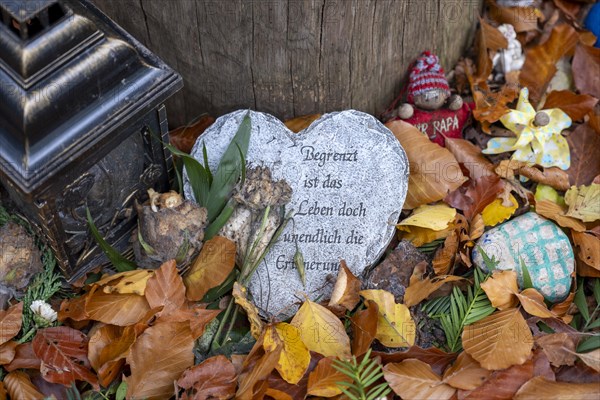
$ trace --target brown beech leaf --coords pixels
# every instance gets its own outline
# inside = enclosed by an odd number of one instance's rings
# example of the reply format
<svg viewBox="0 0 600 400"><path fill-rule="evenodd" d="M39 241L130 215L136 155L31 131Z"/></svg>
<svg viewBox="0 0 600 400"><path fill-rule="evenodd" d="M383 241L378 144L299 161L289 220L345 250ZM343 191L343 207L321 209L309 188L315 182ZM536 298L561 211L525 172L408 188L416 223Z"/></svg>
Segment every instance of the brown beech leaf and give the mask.
<svg viewBox="0 0 600 400"><path fill-rule="evenodd" d="M197 139L208 127L214 123L215 119L208 115L202 115L195 121L185 126L180 127L169 132L169 140L171 144L180 150L186 153L190 153Z"/></svg>
<svg viewBox="0 0 600 400"><path fill-rule="evenodd" d="M520 400L559 399L576 399L581 400L585 399L596 400L598 397L598 385L595 383L576 383L556 382L550 381L543 377L534 377L523 385L518 391L513 399Z"/></svg>
<svg viewBox="0 0 600 400"><path fill-rule="evenodd" d="M177 381L177 385L186 390L181 400L204 400L217 398L222 399L232 398L235 394L237 385L237 375L233 364L224 355L220 355L209 358L197 365L184 371L182 375Z"/></svg>
<svg viewBox="0 0 600 400"><path fill-rule="evenodd" d="M16 354L16 347L18 346L18 342L12 340L1 345L0 346L0 365L5 365L11 363L14 358Z"/></svg>
<svg viewBox="0 0 600 400"><path fill-rule="evenodd" d="M163 306L161 314L169 314L181 308L186 301L185 294L185 287L182 279L178 272L175 260L171 260L164 263L147 282L145 294L146 299L151 308Z"/></svg>
<svg viewBox="0 0 600 400"><path fill-rule="evenodd" d="M593 369L597 372L600 372L600 349L596 349L592 351L587 353L577 353L577 356L588 366Z"/></svg>
<svg viewBox="0 0 600 400"><path fill-rule="evenodd" d="M463 279L462 277L447 275L436 276L432 278L427 277L427 278L420 277L414 274L411 277L409 286L406 290L404 296L404 303L408 308L418 304L446 283L458 281Z"/></svg>
<svg viewBox="0 0 600 400"><path fill-rule="evenodd" d="M578 257L587 265L597 270L600 270L600 239L596 235L586 232L572 232L572 236L575 247L577 250Z"/></svg>
<svg viewBox="0 0 600 400"><path fill-rule="evenodd" d="M546 91L547 87L557 70L555 65L562 57L570 52L575 46L579 39L577 32L571 25L563 23L554 27L548 40L539 45L528 48L525 53L526 57L519 78L522 86L529 88L530 95L529 100L536 105Z"/></svg>
<svg viewBox="0 0 600 400"><path fill-rule="evenodd" d="M177 310L174 313L167 315L162 314L158 321L167 322L185 322L190 325L191 333L194 340L198 339L203 334L206 327L222 310L218 309L213 310L211 309L206 309L206 305L202 304L190 304L182 308Z"/></svg>
<svg viewBox="0 0 600 400"><path fill-rule="evenodd" d="M113 380L118 376L131 347L135 341L136 337L136 331L134 326L129 326L124 328L111 325L103 325L91 333L88 348L88 356L91 365L98 373L99 380L102 386L108 387Z"/></svg>
<svg viewBox="0 0 600 400"><path fill-rule="evenodd" d="M286 120L284 123L288 129L295 133L297 133L308 127L313 122L321 117L321 114L311 114L309 115L305 115Z"/></svg>
<svg viewBox="0 0 600 400"><path fill-rule="evenodd" d="M238 377L238 387L235 398L241 400L251 400L262 397L261 392L263 395L267 388L266 384L268 377L277 365L281 354L282 346L277 346L274 350L266 351L263 346L263 335L257 341L250 353L244 361L242 371Z"/></svg>
<svg viewBox="0 0 600 400"><path fill-rule="evenodd" d="M11 399L17 400L40 399L44 399L45 397L33 384L27 374L21 371L13 371L4 377L3 383Z"/></svg>
<svg viewBox="0 0 600 400"><path fill-rule="evenodd" d="M575 363L575 365L571 367L564 366L557 369L555 376L556 376L556 381L576 383L594 383L599 386L600 382L600 373L595 373L597 372L583 363Z"/></svg>
<svg viewBox="0 0 600 400"><path fill-rule="evenodd" d="M88 349L88 339L82 332L65 326L42 329L38 330L36 335L32 341L33 350L35 354L41 361L41 371L42 375L46 381L65 385L69 386L77 380L86 381L96 388L99 388L97 376L89 370L90 363L87 357Z"/></svg>
<svg viewBox="0 0 600 400"><path fill-rule="evenodd" d="M468 170L470 179L476 180L482 176L494 174L494 166L482 153L480 148L467 140L463 139L446 138L445 147L455 156L456 160Z"/></svg>
<svg viewBox="0 0 600 400"><path fill-rule="evenodd" d="M463 346L466 351L485 368L491 370L507 368L516 364L523 364L530 356L533 345L533 338L527 323L518 308L495 312L491 315L471 325L466 326L462 335Z"/></svg>
<svg viewBox="0 0 600 400"><path fill-rule="evenodd" d="M367 308L356 312L350 319L353 335L351 345L352 354L358 357L366 352L370 347L377 333L378 313L378 306L374 301L366 300Z"/></svg>
<svg viewBox="0 0 600 400"><path fill-rule="evenodd" d="M592 111L598 102L598 99L589 95L583 94L579 95L569 90L563 90L559 91L552 91L547 97L543 107L545 109L558 108L568 114L570 118L574 121L582 120L584 116Z"/></svg>
<svg viewBox="0 0 600 400"><path fill-rule="evenodd" d="M481 367L480 364L465 352L462 352L457 358L454 364L446 370L443 376L443 382L457 389L472 390L482 385L488 378L492 372Z"/></svg>
<svg viewBox="0 0 600 400"><path fill-rule="evenodd" d="M355 277L347 266L345 261L341 259L340 264L341 268L339 269L337 279L333 289L329 303L329 307L336 306L341 306L349 311L353 310L360 300L359 292L361 287L361 281L356 276Z"/></svg>
<svg viewBox="0 0 600 400"><path fill-rule="evenodd" d="M494 371L486 381L479 387L471 391L458 391L458 399L463 400L503 399L510 400L523 384L533 377L534 371L534 365L531 359L520 365L514 365L506 369Z"/></svg>
<svg viewBox="0 0 600 400"><path fill-rule="evenodd" d="M487 4L489 7L489 17L500 24L507 23L513 25L517 33L522 32L530 31L538 29L538 20L542 15L540 11L533 7L506 7L497 5L496 0L487 0Z"/></svg>
<svg viewBox="0 0 600 400"><path fill-rule="evenodd" d="M597 72L600 71L600 49L579 43L576 48L572 63L573 75L576 88L582 93L592 95L597 99L600 98L600 74Z"/></svg>
<svg viewBox="0 0 600 400"><path fill-rule="evenodd" d="M461 186L466 179L463 175L457 161L450 151L430 141L427 137L413 126L400 120L387 122L386 125L400 142L407 154L410 165L409 187L407 196L403 207L407 209L413 209L421 205L429 203L443 199L446 195Z"/></svg>
<svg viewBox="0 0 600 400"><path fill-rule="evenodd" d="M496 175L483 176L476 180L470 180L468 184L456 190L448 195L444 201L453 207L462 210L469 221L477 214L481 213L485 207L495 200L504 189L504 182Z"/></svg>
<svg viewBox="0 0 600 400"><path fill-rule="evenodd" d="M6 400L8 395L7 391L6 390L5 386L3 382L0 382L0 400Z"/></svg>
<svg viewBox="0 0 600 400"><path fill-rule="evenodd" d="M73 321L85 321L89 319L89 316L85 310L85 306L88 299L89 293L88 295L76 297L68 300L63 300L60 306L60 309L58 313L58 320L62 322L70 318Z"/></svg>
<svg viewBox="0 0 600 400"><path fill-rule="evenodd" d="M516 307L518 304L518 298L515 296L518 292L517 275L515 271L507 270L498 270L493 272L491 277L481 284L481 288L484 290L492 305L500 310L504 310Z"/></svg>
<svg viewBox="0 0 600 400"><path fill-rule="evenodd" d="M193 349L194 343L188 322L158 322L153 326L149 327L139 336L131 348L127 361L131 369L131 375L124 379L127 383L127 398L162 399L171 397L173 393L173 382L177 380L185 370L193 365L194 361Z"/></svg>
<svg viewBox="0 0 600 400"><path fill-rule="evenodd" d="M90 292L86 295L85 311L87 315L87 319L98 321L108 324L123 326L134 324L142 319L150 309L147 300L143 296L132 294L107 294L103 292L95 285Z"/></svg>
<svg viewBox="0 0 600 400"><path fill-rule="evenodd" d="M567 210L566 208L549 200L542 200L536 202L535 210L539 215L557 222L560 226L571 229L574 231L582 232L586 229L585 224L579 220L565 215Z"/></svg>
<svg viewBox="0 0 600 400"><path fill-rule="evenodd" d="M454 263L455 257L458 250L459 244L459 235L455 229L449 236L447 236L442 247L438 248L435 253L434 257L432 261L432 266L435 272L435 274L439 276L447 274L451 269Z"/></svg>
<svg viewBox="0 0 600 400"><path fill-rule="evenodd" d="M476 81L482 81L484 82L491 73L493 68L492 60L489 53L490 50L494 52L508 47L508 41L500 31L480 18L480 25L477 40L477 73L475 77Z"/></svg>
<svg viewBox="0 0 600 400"><path fill-rule="evenodd" d="M546 377L551 380L556 380L555 374L553 370L547 357L541 348L536 348L533 353L533 357L532 359L534 366L534 376L542 376Z"/></svg>
<svg viewBox="0 0 600 400"><path fill-rule="evenodd" d="M569 177L566 172L556 167L547 168L539 167L529 163L515 160L502 160L497 167L496 165L495 171L498 175L506 179L515 180L515 175L518 175L526 177L536 182L548 185L558 190L564 191L570 188Z"/></svg>
<svg viewBox="0 0 600 400"><path fill-rule="evenodd" d="M351 378L340 372L333 367L334 357L328 357L320 360L314 370L309 374L308 383L307 395L326 397L331 397L336 396L342 393L338 386L338 382L345 382L352 383Z"/></svg>
<svg viewBox="0 0 600 400"><path fill-rule="evenodd" d="M489 89L480 87L472 87L473 95L476 107L473 111L474 118L482 123L482 129L485 133L490 134L490 125L498 120L510 110L507 105L517 98L519 91L519 86L512 84L506 84L497 92L491 92Z"/></svg>
<svg viewBox="0 0 600 400"><path fill-rule="evenodd" d="M548 360L556 367L563 365L567 365L572 366L577 358L575 351L577 344L574 336L566 333L556 333L552 334L548 334L540 336L535 339L537 345L541 347Z"/></svg>
<svg viewBox="0 0 600 400"><path fill-rule="evenodd" d="M456 389L443 382L440 376L433 372L430 365L416 359L409 359L398 363L391 363L384 366L383 370L385 379L396 394L405 399L449 399L454 396Z"/></svg>
<svg viewBox="0 0 600 400"><path fill-rule="evenodd" d="M205 243L189 271L183 279L186 289L186 295L189 301L200 301L206 294L211 289L222 284L232 271L235 265L236 246L234 242L224 237L216 236Z"/></svg>
<svg viewBox="0 0 600 400"><path fill-rule="evenodd" d="M20 302L10 307L6 310L0 310L0 345L5 343L14 338L18 334L21 329L22 323L22 318L23 304L24 303Z"/></svg>
<svg viewBox="0 0 600 400"><path fill-rule="evenodd" d="M566 137L571 151L571 166L567 171L571 185L579 186L584 185L590 185L596 176L600 174L600 164L598 161L598 154L600 154L600 136L587 122L580 125Z"/></svg>
<svg viewBox="0 0 600 400"><path fill-rule="evenodd" d="M543 318L547 318L558 317L549 310L544 302L544 297L536 289L532 288L528 288L517 294L516 295L524 309L529 314Z"/></svg>
<svg viewBox="0 0 600 400"><path fill-rule="evenodd" d="M447 353L435 347L431 347L426 349L416 346L411 346L409 349L403 352L388 353L384 352L372 352L373 357L380 357L383 364L394 363L398 363L404 360L411 359L417 359L431 366L434 372L441 375L443 371L447 368L450 363L456 359L456 353Z"/></svg>
<svg viewBox="0 0 600 400"><path fill-rule="evenodd" d="M31 342L26 342L17 346L15 350L15 355L12 361L8 364L3 366L6 370L10 372L19 369L40 369L41 361L35 354Z"/></svg>

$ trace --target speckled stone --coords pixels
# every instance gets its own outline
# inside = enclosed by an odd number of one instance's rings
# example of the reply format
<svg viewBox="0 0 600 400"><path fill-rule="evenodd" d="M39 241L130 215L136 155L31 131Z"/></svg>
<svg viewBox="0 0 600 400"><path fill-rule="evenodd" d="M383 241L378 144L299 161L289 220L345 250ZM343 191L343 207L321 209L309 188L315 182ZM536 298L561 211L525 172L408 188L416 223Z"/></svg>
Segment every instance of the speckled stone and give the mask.
<svg viewBox="0 0 600 400"><path fill-rule="evenodd" d="M479 239L473 253L473 262L482 269L487 270L481 254L478 249L479 245L489 257L494 256L499 262L497 269L517 271L519 286L523 286L523 276L520 261L521 256L530 274L533 286L549 301L556 302L563 300L569 294L571 283L571 276L574 271L575 261L573 251L568 238L557 225L533 212L529 212L488 231Z"/></svg>
<svg viewBox="0 0 600 400"><path fill-rule="evenodd" d="M293 210L293 219L257 270L250 284L250 290L257 306L267 313L289 315L297 309L293 304L304 299L304 293L314 300L328 298L339 267L339 259L345 259L352 272L358 275L380 258L394 234L395 228L407 191L409 168L406 154L393 134L375 118L365 113L351 110L325 115L297 135L289 131L281 121L271 115L251 111L252 133L246 161L251 165L265 165L271 167L273 179L285 179L293 189L293 196L286 210ZM206 145L210 166L213 171L247 111L243 110L228 114L220 118L199 138L191 154L202 163L202 146ZM297 244L305 259L306 287L303 286L293 262ZM193 198L189 185L186 180L185 193L187 198Z"/></svg>

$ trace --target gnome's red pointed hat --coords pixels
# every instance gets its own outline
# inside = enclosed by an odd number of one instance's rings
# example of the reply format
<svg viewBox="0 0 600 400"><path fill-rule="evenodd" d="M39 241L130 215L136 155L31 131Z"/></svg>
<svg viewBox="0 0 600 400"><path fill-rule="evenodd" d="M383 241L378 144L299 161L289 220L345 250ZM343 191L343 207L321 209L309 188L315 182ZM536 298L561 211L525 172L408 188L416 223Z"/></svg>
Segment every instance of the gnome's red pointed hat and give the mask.
<svg viewBox="0 0 600 400"><path fill-rule="evenodd" d="M445 91L448 96L450 95L450 90L447 79L445 78L444 71L440 64L437 56L428 51L424 51L421 55L415 62L410 72L407 99L409 103L414 103L414 96L424 93L431 90L438 89Z"/></svg>

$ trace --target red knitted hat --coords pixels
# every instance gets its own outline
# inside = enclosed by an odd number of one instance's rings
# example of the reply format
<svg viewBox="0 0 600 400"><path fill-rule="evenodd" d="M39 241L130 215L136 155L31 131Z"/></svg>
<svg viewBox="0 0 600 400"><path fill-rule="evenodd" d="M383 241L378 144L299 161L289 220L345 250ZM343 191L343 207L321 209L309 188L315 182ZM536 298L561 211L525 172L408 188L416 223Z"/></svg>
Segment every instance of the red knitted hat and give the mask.
<svg viewBox="0 0 600 400"><path fill-rule="evenodd" d="M409 81L407 99L409 103L413 103L414 99L414 96L421 94L433 89L440 89L445 91L449 97L450 91L447 79L445 78L444 71L440 64L437 56L428 51L424 51L414 64L409 75Z"/></svg>

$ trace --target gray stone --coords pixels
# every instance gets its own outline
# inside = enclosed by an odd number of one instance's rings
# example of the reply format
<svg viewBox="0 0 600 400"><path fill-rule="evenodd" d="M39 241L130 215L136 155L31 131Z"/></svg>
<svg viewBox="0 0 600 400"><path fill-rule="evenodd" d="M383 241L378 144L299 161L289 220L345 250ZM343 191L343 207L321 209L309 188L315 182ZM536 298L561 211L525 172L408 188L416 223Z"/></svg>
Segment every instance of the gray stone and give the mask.
<svg viewBox="0 0 600 400"><path fill-rule="evenodd" d="M366 113L351 110L342 112L326 114L301 133L295 134L288 130L283 123L271 115L251 111L252 133L246 161L251 165L265 165L270 168L274 179L285 179L294 191L286 210L293 210L293 219L257 270L250 284L250 290L258 307L268 313L289 315L296 310L293 304L304 299L304 293L314 300L328 298L331 290L329 275L336 276L340 259L345 259L352 272L357 275L377 261L394 235L396 223L406 196L409 170L406 154L393 134L376 119ZM214 170L247 111L243 110L222 116L199 138L191 154L202 163L202 145L207 147L209 167ZM305 259L306 287L303 286L292 261L297 245ZM186 198L193 198L189 184L186 178L185 192Z"/></svg>

